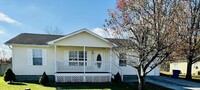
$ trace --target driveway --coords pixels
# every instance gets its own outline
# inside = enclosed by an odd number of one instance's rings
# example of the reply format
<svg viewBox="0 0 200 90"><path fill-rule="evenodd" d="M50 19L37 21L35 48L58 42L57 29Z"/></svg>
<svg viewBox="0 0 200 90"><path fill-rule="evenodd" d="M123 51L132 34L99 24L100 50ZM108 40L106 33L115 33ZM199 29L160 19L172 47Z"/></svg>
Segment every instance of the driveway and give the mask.
<svg viewBox="0 0 200 90"><path fill-rule="evenodd" d="M148 82L158 85L168 88L176 90L185 90L183 89L187 90L185 89L189 90L187 89L192 90L200 90L200 83L197 83L193 82L180 79L171 78L167 77L159 76L149 76L146 78L146 82Z"/></svg>

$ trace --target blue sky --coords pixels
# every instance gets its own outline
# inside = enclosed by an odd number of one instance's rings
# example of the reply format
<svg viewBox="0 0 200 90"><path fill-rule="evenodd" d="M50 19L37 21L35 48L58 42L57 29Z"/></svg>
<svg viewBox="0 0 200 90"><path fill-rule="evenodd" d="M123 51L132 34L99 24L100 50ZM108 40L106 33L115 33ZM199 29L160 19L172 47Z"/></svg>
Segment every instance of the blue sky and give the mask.
<svg viewBox="0 0 200 90"><path fill-rule="evenodd" d="M97 29L98 28L102 28L105 23L105 19L109 19L108 13L108 9L115 9L116 7L116 0L0 0L0 45L1 45L6 41L21 33L45 33L43 28L50 26L56 26L63 30L65 34L78 30L82 28L87 28L91 30Z"/></svg>
<svg viewBox="0 0 200 90"><path fill-rule="evenodd" d="M21 33L45 33L44 29L47 27L57 27L59 28L66 34L70 33L74 31L79 30L83 28L87 28L92 31L100 35L104 36L102 28L103 28L103 24L105 24L105 19L108 19L109 17L108 13L108 9L115 9L116 7L116 0L0 0L0 57L2 48L7 51L7 57L11 57L11 50L3 44L7 41L12 38Z"/></svg>

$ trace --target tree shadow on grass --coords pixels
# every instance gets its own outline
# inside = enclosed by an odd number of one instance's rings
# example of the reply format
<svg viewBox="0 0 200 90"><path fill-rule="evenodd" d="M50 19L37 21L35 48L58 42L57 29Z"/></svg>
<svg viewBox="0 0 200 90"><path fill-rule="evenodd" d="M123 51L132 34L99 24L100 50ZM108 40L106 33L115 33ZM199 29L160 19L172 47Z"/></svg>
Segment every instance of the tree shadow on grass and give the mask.
<svg viewBox="0 0 200 90"><path fill-rule="evenodd" d="M27 85L27 84L20 82L15 82L11 83L7 83L10 85Z"/></svg>

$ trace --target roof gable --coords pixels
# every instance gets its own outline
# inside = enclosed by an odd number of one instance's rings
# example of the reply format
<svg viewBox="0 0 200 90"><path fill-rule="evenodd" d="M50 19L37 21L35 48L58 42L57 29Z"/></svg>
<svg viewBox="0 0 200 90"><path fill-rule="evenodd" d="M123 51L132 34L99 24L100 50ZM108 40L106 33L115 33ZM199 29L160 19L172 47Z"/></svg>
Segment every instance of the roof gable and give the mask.
<svg viewBox="0 0 200 90"><path fill-rule="evenodd" d="M52 44L59 41L72 36L79 34L83 32L89 33L90 34L108 43L110 43L108 40L102 37L97 34L92 32L85 28L82 29L77 31L76 31L65 36L54 40L48 42L48 44Z"/></svg>

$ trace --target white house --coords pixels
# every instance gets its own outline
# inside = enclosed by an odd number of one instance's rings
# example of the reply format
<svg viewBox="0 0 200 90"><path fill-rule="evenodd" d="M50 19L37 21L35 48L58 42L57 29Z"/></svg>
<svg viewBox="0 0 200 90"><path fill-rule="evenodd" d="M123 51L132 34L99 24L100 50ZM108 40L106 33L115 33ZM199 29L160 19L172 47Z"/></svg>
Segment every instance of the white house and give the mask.
<svg viewBox="0 0 200 90"><path fill-rule="evenodd" d="M67 35L59 35L37 34L23 33L13 38L5 43L5 44L10 46L12 49L12 70L16 75L18 80L32 80L37 79L45 71L49 77L57 82L110 82L112 76L118 72L123 76L126 75L136 75L136 70L130 66L126 65L126 60L120 60L112 55L113 47L110 41L115 39L108 38L104 38L86 29L81 29L81 30L71 33ZM159 68L154 69L149 75L159 75Z"/></svg>
<svg viewBox="0 0 200 90"><path fill-rule="evenodd" d="M173 73L173 70L179 70L182 72L180 73L186 75L187 69L187 62L172 62L174 63L170 63L170 73ZM200 75L200 62L197 62L192 65L192 70L191 74L194 75Z"/></svg>

